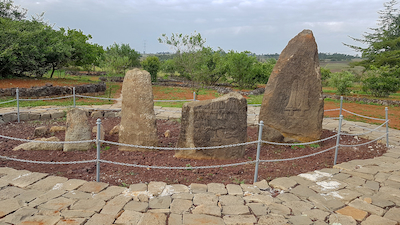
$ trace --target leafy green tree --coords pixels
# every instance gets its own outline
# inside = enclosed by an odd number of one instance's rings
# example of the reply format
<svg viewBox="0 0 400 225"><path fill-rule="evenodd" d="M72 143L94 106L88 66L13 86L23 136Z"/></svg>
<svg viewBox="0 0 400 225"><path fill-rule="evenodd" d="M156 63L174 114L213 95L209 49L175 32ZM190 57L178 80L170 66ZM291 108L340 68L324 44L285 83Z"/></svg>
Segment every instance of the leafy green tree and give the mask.
<svg viewBox="0 0 400 225"><path fill-rule="evenodd" d="M129 46L129 44L123 44L123 43L120 45L116 43L115 43L112 45L107 47L106 50L106 54L122 57L128 57L129 64L128 62L127 67L128 68L140 67L140 53L136 51Z"/></svg>
<svg viewBox="0 0 400 225"><path fill-rule="evenodd" d="M353 82L355 78L354 74L348 71L344 71L340 72L332 73L329 82L331 86L336 88L337 89L336 93L340 95L342 95L350 93L350 87L353 87Z"/></svg>
<svg viewBox="0 0 400 225"><path fill-rule="evenodd" d="M392 93L396 93L400 88L400 69L398 66L392 67L387 66L383 66L379 68L371 66L368 70L364 72L364 78L362 81L363 85L362 89L366 92L371 94L376 97L388 97Z"/></svg>
<svg viewBox="0 0 400 225"><path fill-rule="evenodd" d="M26 16L27 10L23 8L20 9L20 7L14 5L12 0L0 0L0 17L7 18L14 20L21 20L25 18Z"/></svg>
<svg viewBox="0 0 400 225"><path fill-rule="evenodd" d="M174 74L176 70L175 61L172 59L166 59L168 60L161 61L161 66L160 70L169 75L173 75Z"/></svg>
<svg viewBox="0 0 400 225"><path fill-rule="evenodd" d="M63 32L66 37L66 43L72 48L71 53L68 64L74 66L80 66L89 71L91 70L92 66L98 64L98 58L101 57L104 52L103 46L96 44L89 43L89 40L93 38L90 34L86 35L80 30L71 29L65 30L64 28L60 28L60 31Z"/></svg>
<svg viewBox="0 0 400 225"><path fill-rule="evenodd" d="M208 85L215 85L219 80L224 79L226 74L228 70L228 66L225 59L226 53L222 49L218 49L218 51L214 51L211 47L203 47L203 49L198 52L200 60L199 65L196 69L197 69L196 74L197 80L203 84Z"/></svg>
<svg viewBox="0 0 400 225"><path fill-rule="evenodd" d="M261 76L269 76L269 75L262 73L262 67L256 68L259 63L256 57L251 55L250 52L241 52L239 53L232 50L226 56L228 67L227 76L232 79L232 83L236 84L240 88L251 88L255 86L259 81Z"/></svg>
<svg viewBox="0 0 400 225"><path fill-rule="evenodd" d="M168 45L176 51L176 54L174 58L177 71L183 76L187 77L188 79L192 81L192 88L194 88L194 82L198 80L195 72L198 68L201 60L201 55L200 51L203 47L206 41L206 40L202 38L201 34L195 31L194 34L186 35L174 33L169 38L166 34L162 34L162 37L157 40L161 43Z"/></svg>
<svg viewBox="0 0 400 225"><path fill-rule="evenodd" d="M378 22L379 28L370 28L374 33L365 33L362 38L352 38L353 40L369 45L365 48L359 46L344 44L347 46L357 51L362 53L362 57L366 59L360 62L352 63L352 65L361 65L368 69L371 65L379 67L387 65L394 66L400 64L400 16L398 10L395 6L398 3L394 0L384 3L385 10L377 11L380 15Z"/></svg>
<svg viewBox="0 0 400 225"><path fill-rule="evenodd" d="M6 18L0 18L0 27L2 28L2 32L0 32L0 40L2 40L0 44L0 76L13 76L31 75L40 77L49 70L56 67L59 64L65 62L70 55L71 47L66 44L64 36L62 32L54 30L52 27L41 21L41 18L33 18L31 21L27 20L13 20Z"/></svg>
<svg viewBox="0 0 400 225"><path fill-rule="evenodd" d="M320 68L321 76L321 82L323 86L327 85L329 79L331 75L331 73L330 69L324 68L326 67L322 67Z"/></svg>
<svg viewBox="0 0 400 225"><path fill-rule="evenodd" d="M150 56L141 62L143 69L149 72L151 76L151 81L153 82L157 82L157 72L159 71L160 67L160 62L158 57L156 56Z"/></svg>

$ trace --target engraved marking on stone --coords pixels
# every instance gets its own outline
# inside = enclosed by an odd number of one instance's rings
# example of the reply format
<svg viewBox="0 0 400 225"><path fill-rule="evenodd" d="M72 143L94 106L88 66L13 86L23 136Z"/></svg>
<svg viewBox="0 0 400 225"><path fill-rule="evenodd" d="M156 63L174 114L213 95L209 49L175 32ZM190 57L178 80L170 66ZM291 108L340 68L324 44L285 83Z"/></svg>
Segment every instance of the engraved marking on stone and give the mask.
<svg viewBox="0 0 400 225"><path fill-rule="evenodd" d="M309 110L310 109L308 99L308 90L306 86L305 85L305 80L299 79L298 78L293 81L291 89L291 92L287 106L286 106L284 111L287 112L288 117L289 116L293 116L298 117L295 115L298 115L299 117L303 117L305 112ZM294 112L300 112L300 115L296 113Z"/></svg>

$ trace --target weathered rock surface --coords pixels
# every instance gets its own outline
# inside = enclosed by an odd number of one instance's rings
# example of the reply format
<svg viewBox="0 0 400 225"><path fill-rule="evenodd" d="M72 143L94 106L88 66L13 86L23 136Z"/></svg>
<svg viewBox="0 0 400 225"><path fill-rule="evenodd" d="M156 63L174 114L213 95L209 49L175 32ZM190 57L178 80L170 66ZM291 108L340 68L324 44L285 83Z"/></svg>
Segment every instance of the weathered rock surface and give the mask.
<svg viewBox="0 0 400 225"><path fill-rule="evenodd" d="M127 72L125 76L122 88L122 95L123 97L122 101L121 122L119 128L119 142L121 143L146 146L157 146L157 135L156 118L154 110L152 87L150 75L146 70L135 69ZM120 146L118 150L131 151L147 151L143 148L139 148Z"/></svg>
<svg viewBox="0 0 400 225"><path fill-rule="evenodd" d="M88 121L88 116L87 118L86 112L80 109L74 108L67 112L66 128L65 137L65 141L74 141L91 140L91 127ZM81 150L85 151L89 149L91 143L89 142L87 143L78 143L64 144L64 151L68 151Z"/></svg>
<svg viewBox="0 0 400 225"><path fill-rule="evenodd" d="M247 100L237 93L233 92L216 99L203 101L199 101L187 103L183 106L182 111L181 130L177 146L182 148L185 147L204 147L226 145L246 142L247 138ZM245 151L245 146L239 146L235 147L207 150L184 150L176 151L175 156L181 158L206 159L224 159L239 158L243 156Z"/></svg>
<svg viewBox="0 0 400 225"><path fill-rule="evenodd" d="M63 144L59 143L44 143L32 142L28 142L17 146L14 148L13 149L14 151L19 150L63 150ZM55 142L59 142L60 140L56 137L52 137L48 138L41 138L33 139L38 141Z"/></svg>
<svg viewBox="0 0 400 225"><path fill-rule="evenodd" d="M281 54L278 61L275 66L266 86L260 113L259 120L264 122L263 140L277 142L304 142L313 141L319 139L322 132L323 108L324 104L322 94L321 78L320 71L317 45L311 30L304 30L291 40Z"/></svg>

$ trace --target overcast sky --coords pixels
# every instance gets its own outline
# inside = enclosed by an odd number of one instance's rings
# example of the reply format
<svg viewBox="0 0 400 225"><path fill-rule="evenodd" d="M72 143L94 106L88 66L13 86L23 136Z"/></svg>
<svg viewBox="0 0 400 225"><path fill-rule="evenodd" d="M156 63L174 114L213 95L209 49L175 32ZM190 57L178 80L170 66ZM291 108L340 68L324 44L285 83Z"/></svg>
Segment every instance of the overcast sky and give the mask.
<svg viewBox="0 0 400 225"><path fill-rule="evenodd" d="M157 39L164 33L168 35L175 33L190 34L197 30L206 40L206 45L216 49L220 47L226 51L233 50L240 52L247 50L257 54L280 53L288 42L292 38L304 29L312 29L320 52L333 53L358 54L341 43L360 44L351 40L348 36L359 37L371 27L375 27L379 16L377 11L383 9L384 0L251 0L245 1L235 0L73 0L14 0L14 4L28 9L28 15L34 15L45 11L45 19L55 26L82 30L86 34L93 35L92 43L97 43L105 47L115 43L128 43L131 47L140 52L153 53L165 51L172 51L169 47L159 43Z"/></svg>

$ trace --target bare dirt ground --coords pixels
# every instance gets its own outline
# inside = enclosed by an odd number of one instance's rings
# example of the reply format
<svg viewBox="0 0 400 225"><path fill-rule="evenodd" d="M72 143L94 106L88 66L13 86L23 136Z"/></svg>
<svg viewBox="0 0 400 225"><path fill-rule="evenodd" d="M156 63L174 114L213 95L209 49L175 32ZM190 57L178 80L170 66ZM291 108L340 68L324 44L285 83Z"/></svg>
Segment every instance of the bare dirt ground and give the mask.
<svg viewBox="0 0 400 225"><path fill-rule="evenodd" d="M116 185L125 186L134 183L156 181L163 181L169 184L178 183L188 185L192 183L208 183L215 182L227 184L232 183L252 183L254 174L254 163L241 166L225 167L219 167L211 169L191 169L192 166L215 165L220 165L254 160L256 156L256 144L246 146L245 156L239 159L231 160L195 160L174 158L174 151L129 152L119 151L117 146L113 145L103 144L101 148L101 159L118 162L158 166L180 166L187 167L187 170L154 169L123 166L101 163L101 181ZM333 167L334 150L331 151L307 158L297 160L282 162L260 163L258 179L272 180L277 177L291 176L327 167ZM61 161L75 161L96 159L95 142L89 151L64 152L60 151L27 151L23 150L13 151L12 149L22 142L0 138L0 155L21 159L56 162ZM5 160L0 160L0 167L4 166L38 172L48 173L54 175L91 181L95 180L95 163L64 165L52 165L27 163ZM284 147L267 145L262 145L260 159L279 159L296 157L321 151L335 145L335 138L321 143L317 146ZM49 128L55 125L64 125L64 120L52 120L48 121L34 121L0 124L0 135L33 139L34 128L45 125ZM372 158L387 152L383 144L371 143L373 144L352 148L340 148L339 152L338 163L356 159ZM172 147L176 146L180 130L180 123L175 120L157 120L159 141L157 146ZM111 141L118 142L118 135L108 135L109 131L120 122L120 118L102 119L106 134L105 139ZM247 127L248 141L253 141L257 139L258 127ZM363 139L358 140L350 136L342 136L342 144L354 144L367 141ZM49 137L53 135L64 141L64 131L59 133L46 135ZM323 133L322 138L336 134L326 129ZM170 137L164 137L164 132L170 129ZM90 119L91 124L95 127L95 119Z"/></svg>

